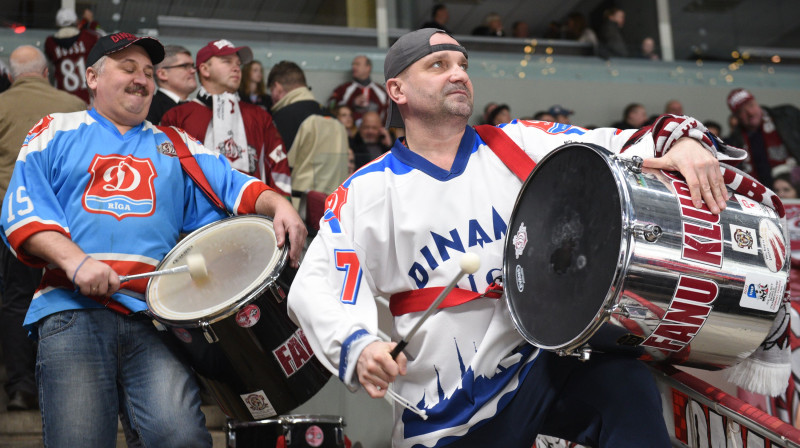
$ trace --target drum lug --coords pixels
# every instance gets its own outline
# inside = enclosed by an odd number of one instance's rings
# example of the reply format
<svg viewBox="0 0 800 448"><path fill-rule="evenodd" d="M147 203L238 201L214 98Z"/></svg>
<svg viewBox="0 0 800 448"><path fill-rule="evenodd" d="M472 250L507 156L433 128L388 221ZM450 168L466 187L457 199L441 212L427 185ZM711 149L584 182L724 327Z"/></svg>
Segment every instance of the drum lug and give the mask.
<svg viewBox="0 0 800 448"><path fill-rule="evenodd" d="M584 346L576 351L558 350L555 352L560 356L571 356L579 358L579 362L580 361L584 362L589 360L591 356L592 350L590 347Z"/></svg>
<svg viewBox="0 0 800 448"><path fill-rule="evenodd" d="M637 223L630 227L630 229L635 237L642 237L647 241L652 243L657 241L662 235L663 231L660 226L652 224L645 224Z"/></svg>
<svg viewBox="0 0 800 448"><path fill-rule="evenodd" d="M286 298L286 294L283 289L278 285L275 283L273 283L269 285L270 290L278 303L282 303L284 302Z"/></svg>
<svg viewBox="0 0 800 448"><path fill-rule="evenodd" d="M639 156L634 156L630 159L619 157L618 159L629 171L636 174L640 174L642 171L643 159Z"/></svg>
<svg viewBox="0 0 800 448"><path fill-rule="evenodd" d="M208 322L201 322L200 327L208 343L215 343L219 341L219 339L215 333L213 329Z"/></svg>
<svg viewBox="0 0 800 448"><path fill-rule="evenodd" d="M630 318L642 320L646 319L647 314L649 310L646 307L626 304L624 305L616 304L607 311L611 314L617 314L622 316L626 318Z"/></svg>

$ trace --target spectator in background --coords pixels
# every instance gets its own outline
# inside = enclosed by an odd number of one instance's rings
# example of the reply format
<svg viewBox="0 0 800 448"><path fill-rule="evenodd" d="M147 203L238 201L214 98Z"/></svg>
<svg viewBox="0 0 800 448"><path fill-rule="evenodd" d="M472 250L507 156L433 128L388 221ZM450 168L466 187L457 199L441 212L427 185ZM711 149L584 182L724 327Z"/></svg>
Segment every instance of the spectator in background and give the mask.
<svg viewBox="0 0 800 448"><path fill-rule="evenodd" d="M596 54L599 43L597 36L589 26L585 17L581 12L572 12L567 17L565 27L565 38L567 39L574 40L580 43L587 43L592 45L593 49L593 54Z"/></svg>
<svg viewBox="0 0 800 448"><path fill-rule="evenodd" d="M571 115L575 112L565 108L559 105L554 105L549 108L548 113L553 117L553 121L558 123L567 124L571 124L571 121L569 117Z"/></svg>
<svg viewBox="0 0 800 448"><path fill-rule="evenodd" d="M61 8L56 15L56 23L59 28L55 34L47 37L44 46L44 52L54 67L55 86L59 89L77 95L89 105L90 97L85 78L86 60L88 53L98 40L100 36L97 32L86 28L79 28L76 24L78 18L73 8Z"/></svg>
<svg viewBox="0 0 800 448"><path fill-rule="evenodd" d="M546 39L562 39L562 26L560 22L554 21L550 21L548 24L546 29L542 37Z"/></svg>
<svg viewBox="0 0 800 448"><path fill-rule="evenodd" d="M499 14L493 12L486 15L483 24L473 29L471 35L482 36L504 37L507 35L503 29L503 26L501 18Z"/></svg>
<svg viewBox="0 0 800 448"><path fill-rule="evenodd" d="M622 32L625 21L625 11L615 6L604 11L604 18L600 32L600 40L601 44L600 51L600 55L606 58L615 57L628 57L628 50Z"/></svg>
<svg viewBox="0 0 800 448"><path fill-rule="evenodd" d="M642 104L636 103L630 103L624 109L622 121L616 122L611 125L613 127L624 130L625 129L640 129L649 119L645 108Z"/></svg>
<svg viewBox="0 0 800 448"><path fill-rule="evenodd" d="M452 33L446 28L446 24L449 19L449 13L446 6L443 4L435 4L432 9L431 18L429 21L423 23L420 27L420 29L425 28L437 28L442 30L450 34Z"/></svg>
<svg viewBox="0 0 800 448"><path fill-rule="evenodd" d="M346 129L339 121L327 115L326 110L316 101L308 87L304 73L298 65L290 61L281 61L270 69L267 81L267 85L274 103L272 113L277 128L287 148L289 165L292 171L292 190L293 196L299 197L311 190L328 194L332 193L347 176L348 141ZM297 210L300 206L300 200L296 199L292 202Z"/></svg>
<svg viewBox="0 0 800 448"><path fill-rule="evenodd" d="M356 136L358 132L358 128L355 124L351 109L346 106L339 106L333 109L334 116L343 124L348 135L349 146L351 149L354 145Z"/></svg>
<svg viewBox="0 0 800 448"><path fill-rule="evenodd" d="M376 112L368 112L364 116L360 125L356 143L352 148L355 156L355 169L357 170L374 159L380 156L390 149L393 143L393 139L384 125L384 123Z"/></svg>
<svg viewBox="0 0 800 448"><path fill-rule="evenodd" d="M371 80L372 61L364 55L358 55L353 60L351 66L352 80L336 87L329 98L328 103L331 110L338 106L346 105L351 109L356 125L360 124L363 115L370 110L378 113L381 119L385 121L388 104L388 97L384 88L380 85Z"/></svg>
<svg viewBox="0 0 800 448"><path fill-rule="evenodd" d="M684 111L682 103L678 100L674 99L670 99L665 105L664 109L664 113L669 114L681 116L684 115Z"/></svg>
<svg viewBox="0 0 800 448"><path fill-rule="evenodd" d="M652 60L656 61L661 59L658 53L657 53L654 39L650 37L646 37L641 41L640 52L640 57L645 59Z"/></svg>
<svg viewBox="0 0 800 448"><path fill-rule="evenodd" d="M775 168L772 173L773 175L773 183L771 187L774 192L782 199L796 199L800 198L799 191L800 193L800 187L795 183L796 181L792 175L796 168L786 164Z"/></svg>
<svg viewBox="0 0 800 448"><path fill-rule="evenodd" d="M495 107L490 113L488 117L488 124L495 126L504 123L509 123L512 119L510 113L510 108L507 104L502 104Z"/></svg>
<svg viewBox="0 0 800 448"><path fill-rule="evenodd" d="M256 105L269 112L270 112L273 104L272 98L268 95L264 80L262 64L258 61L254 60L244 65L242 69L242 81L239 90L239 96L241 101Z"/></svg>
<svg viewBox="0 0 800 448"><path fill-rule="evenodd" d="M722 133L721 131L722 129L720 124L712 120L705 120L703 122L708 130L710 132L717 137L721 139L722 139Z"/></svg>
<svg viewBox="0 0 800 448"><path fill-rule="evenodd" d="M74 112L86 109L86 103L79 97L56 89L49 84L47 59L39 49L28 45L19 47L10 54L11 75L13 79L12 87L0 95L0 198L5 197L19 153L28 132L48 114L59 112ZM42 269L29 267L18 260L5 244L0 244L0 268L2 307L0 314L0 336L7 375L5 387L9 400L6 408L10 411L38 409L37 390L35 375L35 346L23 325L23 321L34 294L42 279Z"/></svg>
<svg viewBox="0 0 800 448"><path fill-rule="evenodd" d="M80 21L76 24L79 29L86 29L91 30L96 32L101 36L106 34L99 26L98 22L94 20L94 16L92 11L88 8L84 10Z"/></svg>
<svg viewBox="0 0 800 448"><path fill-rule="evenodd" d="M731 91L727 98L727 105L738 121L738 126L732 129L732 133L726 143L745 149L749 155L739 167L766 185L772 185L772 168L788 162L796 164L800 159L800 109L791 105L771 107L761 106L747 89L738 88Z"/></svg>
<svg viewBox="0 0 800 448"><path fill-rule="evenodd" d="M9 69L5 63L1 58L0 60L0 93L4 92L11 86L12 82Z"/></svg>
<svg viewBox="0 0 800 448"><path fill-rule="evenodd" d="M287 197L291 191L291 177L283 143L270 114L260 107L239 101L237 93L241 82L241 64L252 61L253 55L249 46L235 47L230 41L222 39L210 42L196 53L196 66L201 86L195 100L174 107L165 113L162 119L162 125L179 127L195 138L203 142L205 147L215 153L225 155L233 168L257 178Z"/></svg>
<svg viewBox="0 0 800 448"><path fill-rule="evenodd" d="M533 115L533 119L538 121L555 122L555 117L548 112L550 111L538 111Z"/></svg>
<svg viewBox="0 0 800 448"><path fill-rule="evenodd" d="M159 124L165 112L173 107L188 100L189 96L197 88L196 71L191 53L185 47L174 45L165 45L165 56L162 62L156 65L154 73L156 83L158 87L152 101L146 120L154 124Z"/></svg>
<svg viewBox="0 0 800 448"><path fill-rule="evenodd" d="M481 118L481 120L482 120L480 124L489 124L489 116L493 109L497 107L499 105L498 104L494 102L490 102L485 105Z"/></svg>
<svg viewBox="0 0 800 448"><path fill-rule="evenodd" d="M529 38L529 28L527 23L523 21L517 21L512 24L512 37L519 38Z"/></svg>

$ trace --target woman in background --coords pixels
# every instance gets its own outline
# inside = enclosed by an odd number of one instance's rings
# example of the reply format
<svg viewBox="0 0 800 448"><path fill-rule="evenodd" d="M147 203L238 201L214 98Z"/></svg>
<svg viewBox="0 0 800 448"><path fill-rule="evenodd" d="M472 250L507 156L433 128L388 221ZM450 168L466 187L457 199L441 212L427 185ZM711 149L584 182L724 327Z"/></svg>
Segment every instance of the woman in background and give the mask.
<svg viewBox="0 0 800 448"><path fill-rule="evenodd" d="M240 100L252 104L257 105L270 112L272 105L272 98L267 94L263 76L263 65L258 61L254 60L242 66L242 80L240 84L239 91Z"/></svg>

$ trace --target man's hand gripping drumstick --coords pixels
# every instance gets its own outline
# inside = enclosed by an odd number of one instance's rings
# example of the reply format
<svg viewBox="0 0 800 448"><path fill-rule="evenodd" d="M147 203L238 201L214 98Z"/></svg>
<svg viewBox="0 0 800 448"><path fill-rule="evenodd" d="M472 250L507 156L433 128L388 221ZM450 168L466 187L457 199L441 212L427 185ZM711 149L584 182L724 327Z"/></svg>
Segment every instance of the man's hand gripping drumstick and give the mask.
<svg viewBox="0 0 800 448"><path fill-rule="evenodd" d="M384 397L387 392L402 405L408 407L410 403L388 390L389 384L394 381L397 375L405 375L407 359L402 352L408 342L452 290L463 275L475 273L480 266L480 259L475 253L467 253L460 259L460 269L458 273L430 305L408 334L399 343L389 342L373 342L364 349L358 358L356 370L360 384L371 397L376 398ZM423 411L412 409L426 419Z"/></svg>

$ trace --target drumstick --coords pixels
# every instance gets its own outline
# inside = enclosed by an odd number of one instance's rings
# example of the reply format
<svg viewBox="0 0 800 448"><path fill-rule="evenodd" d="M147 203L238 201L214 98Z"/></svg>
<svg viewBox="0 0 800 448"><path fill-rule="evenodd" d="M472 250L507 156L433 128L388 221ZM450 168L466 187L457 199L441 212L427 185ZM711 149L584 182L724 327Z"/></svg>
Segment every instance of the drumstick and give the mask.
<svg viewBox="0 0 800 448"><path fill-rule="evenodd" d="M392 359L396 359L399 354L406 346L408 342L418 330L422 324L433 312L444 299L451 291L464 274L471 274L477 271L480 266L480 259L478 255L473 253L467 252L462 257L460 261L460 269L458 273L437 297L405 337L398 342L396 346L391 352Z"/></svg>
<svg viewBox="0 0 800 448"><path fill-rule="evenodd" d="M204 258L202 254L189 254L186 259L186 265L184 265L172 268L133 275L119 276L120 283L126 282L135 279L152 277L157 276L188 272L193 280L199 280L207 277L208 273Z"/></svg>

